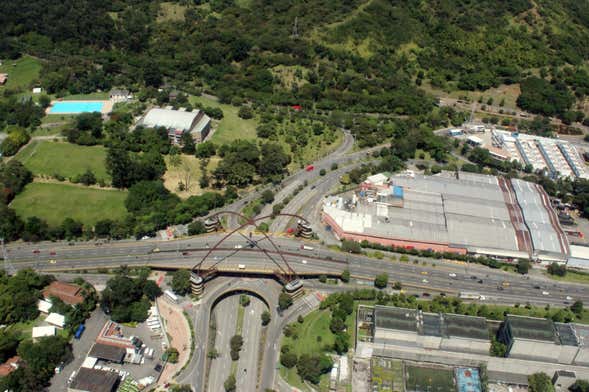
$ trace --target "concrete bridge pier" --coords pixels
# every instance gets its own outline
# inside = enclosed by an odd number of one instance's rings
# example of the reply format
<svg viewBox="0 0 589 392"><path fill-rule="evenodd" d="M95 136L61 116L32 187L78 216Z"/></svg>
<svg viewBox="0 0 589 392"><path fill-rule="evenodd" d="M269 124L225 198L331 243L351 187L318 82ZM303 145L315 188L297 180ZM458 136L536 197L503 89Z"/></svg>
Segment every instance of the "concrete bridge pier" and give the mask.
<svg viewBox="0 0 589 392"><path fill-rule="evenodd" d="M302 296L304 292L303 291L303 284L301 280L297 279L287 283L284 287L286 293L291 296L291 298L295 299Z"/></svg>
<svg viewBox="0 0 589 392"><path fill-rule="evenodd" d="M199 275L193 272L192 271L190 279L191 289L192 294L195 295L201 296L203 294L204 290L204 279Z"/></svg>

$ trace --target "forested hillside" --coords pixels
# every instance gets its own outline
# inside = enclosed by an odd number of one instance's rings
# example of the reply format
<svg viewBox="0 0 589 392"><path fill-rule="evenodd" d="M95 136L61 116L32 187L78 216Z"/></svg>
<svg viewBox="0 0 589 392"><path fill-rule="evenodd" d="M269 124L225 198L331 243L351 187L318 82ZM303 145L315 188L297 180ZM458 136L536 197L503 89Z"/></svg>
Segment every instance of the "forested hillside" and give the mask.
<svg viewBox="0 0 589 392"><path fill-rule="evenodd" d="M423 81L436 88L471 90L518 82L534 73L552 82L563 83L580 97L589 81L584 68L589 52L589 2L569 0L321 0L209 0L167 2L132 0L68 0L62 1L32 0L28 2L5 2L0 18L0 57L15 57L24 52L49 60L43 68L42 84L50 92L89 92L115 85L136 85L159 86L163 81L190 91L209 89L228 102L239 97L270 103L316 103L317 108L404 114L424 114L431 110L434 100L419 89ZM578 66L567 75L562 73L564 65ZM298 37L292 37L296 19Z"/></svg>

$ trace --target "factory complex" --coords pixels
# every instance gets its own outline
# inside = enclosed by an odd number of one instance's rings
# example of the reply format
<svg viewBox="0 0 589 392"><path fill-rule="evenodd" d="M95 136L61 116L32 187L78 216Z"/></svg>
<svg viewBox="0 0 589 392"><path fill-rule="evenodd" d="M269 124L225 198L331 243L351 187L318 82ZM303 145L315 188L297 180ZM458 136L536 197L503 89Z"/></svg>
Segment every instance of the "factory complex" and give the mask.
<svg viewBox="0 0 589 392"><path fill-rule="evenodd" d="M499 129L489 128L482 126L472 126L461 129L452 129L447 132L449 136L463 139L470 145L487 149L493 157L500 160L517 161L525 166L529 165L534 171L545 171L553 178L565 177L589 179L589 173L586 169L584 161L575 147L568 141Z"/></svg>
<svg viewBox="0 0 589 392"><path fill-rule="evenodd" d="M589 348L587 344L589 336L589 329L584 325L573 323L560 323L547 319L508 314L503 322L485 319L481 317L441 313L428 313L420 310L377 305L373 307L360 306L358 310L356 351L363 357L381 357L417 361L425 363L443 363L447 365L477 367L485 363L488 373L489 381L527 385L527 375L539 371L543 371L551 375L556 371L571 371L574 377L585 378L589 377ZM492 336L506 346L505 357L495 357L490 355Z"/></svg>
<svg viewBox="0 0 589 392"><path fill-rule="evenodd" d="M420 175L409 171L403 174L382 173L369 177L357 190L324 199L321 219L337 238L414 249L490 256L507 259L528 258L545 262L565 262L570 252L568 241L548 196L542 187L536 184L515 179L461 172L444 172L431 176Z"/></svg>

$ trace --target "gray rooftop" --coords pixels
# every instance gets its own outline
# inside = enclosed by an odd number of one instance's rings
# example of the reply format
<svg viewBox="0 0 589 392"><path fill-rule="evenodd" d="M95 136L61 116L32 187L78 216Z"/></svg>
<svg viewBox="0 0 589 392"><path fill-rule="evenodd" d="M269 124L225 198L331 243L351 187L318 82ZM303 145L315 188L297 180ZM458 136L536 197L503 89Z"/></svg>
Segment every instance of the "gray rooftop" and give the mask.
<svg viewBox="0 0 589 392"><path fill-rule="evenodd" d="M524 181L516 179L511 180L515 191L518 202L522 210L523 215L530 230L533 245L535 250L557 253L561 253L561 248L558 235L551 223L550 218L546 209L543 205L540 195L536 189L534 184Z"/></svg>
<svg viewBox="0 0 589 392"><path fill-rule="evenodd" d="M422 315L423 323L421 327L422 329L421 334L428 336L432 336L441 337L443 328L443 320L440 314L434 313L423 313Z"/></svg>
<svg viewBox="0 0 589 392"><path fill-rule="evenodd" d="M573 346L577 346L579 343L575 330L572 324L566 323L554 323L561 346L562 345Z"/></svg>
<svg viewBox="0 0 589 392"><path fill-rule="evenodd" d="M377 306L374 307L374 318L375 326L379 328L412 332L417 332L417 324L416 319L418 310L393 307Z"/></svg>
<svg viewBox="0 0 589 392"><path fill-rule="evenodd" d="M579 344L585 346L589 346L589 326L585 325L578 324L574 324L574 328L577 336L578 336L579 340Z"/></svg>
<svg viewBox="0 0 589 392"><path fill-rule="evenodd" d="M536 318L512 315L508 315L506 319L508 325L514 338L516 338L551 342L558 343L558 338L555 329L554 324L551 320L540 318Z"/></svg>
<svg viewBox="0 0 589 392"><path fill-rule="evenodd" d="M93 392L110 392L114 391L119 379L118 374L113 372L95 369L92 369L81 367L69 386L72 389Z"/></svg>
<svg viewBox="0 0 589 392"><path fill-rule="evenodd" d="M485 318L481 317L468 316L452 314L446 314L443 315L445 328L444 335L450 337L457 337L484 340L489 340L489 329Z"/></svg>
<svg viewBox="0 0 589 392"><path fill-rule="evenodd" d="M497 177L478 174L461 174L458 180L454 173L444 172L434 176L426 176L420 175L410 176L398 174L390 177L392 185L403 187L404 196L402 202L391 205L375 202L369 202L361 196L358 203L344 203L345 208L327 203L323 210L346 232L385 237L401 240L429 243L449 244L454 247L489 249L505 252L520 252L522 244L518 242L515 224L520 232L526 232L529 226L534 250L547 254L562 253L561 245L566 248L566 240L549 219L550 206L545 206L541 191L533 184L519 180L512 180L516 195L513 200L501 189ZM526 224L512 221L509 208L516 211L520 208L516 205L521 207Z"/></svg>

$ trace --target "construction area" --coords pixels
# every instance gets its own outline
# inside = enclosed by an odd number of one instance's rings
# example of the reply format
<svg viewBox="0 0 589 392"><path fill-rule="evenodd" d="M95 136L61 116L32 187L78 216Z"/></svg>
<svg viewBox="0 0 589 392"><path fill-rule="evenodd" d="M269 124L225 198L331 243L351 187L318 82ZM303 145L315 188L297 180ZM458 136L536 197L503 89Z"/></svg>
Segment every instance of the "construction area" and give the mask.
<svg viewBox="0 0 589 392"><path fill-rule="evenodd" d="M322 214L322 221L337 238L414 249L463 254L477 254L507 259L526 258L548 262L554 261L565 262L570 251L566 235L562 228L548 196L540 185L519 180L464 172L443 172L433 176L418 175L408 170L406 173L394 175L383 173L369 177L357 190L324 199Z"/></svg>

